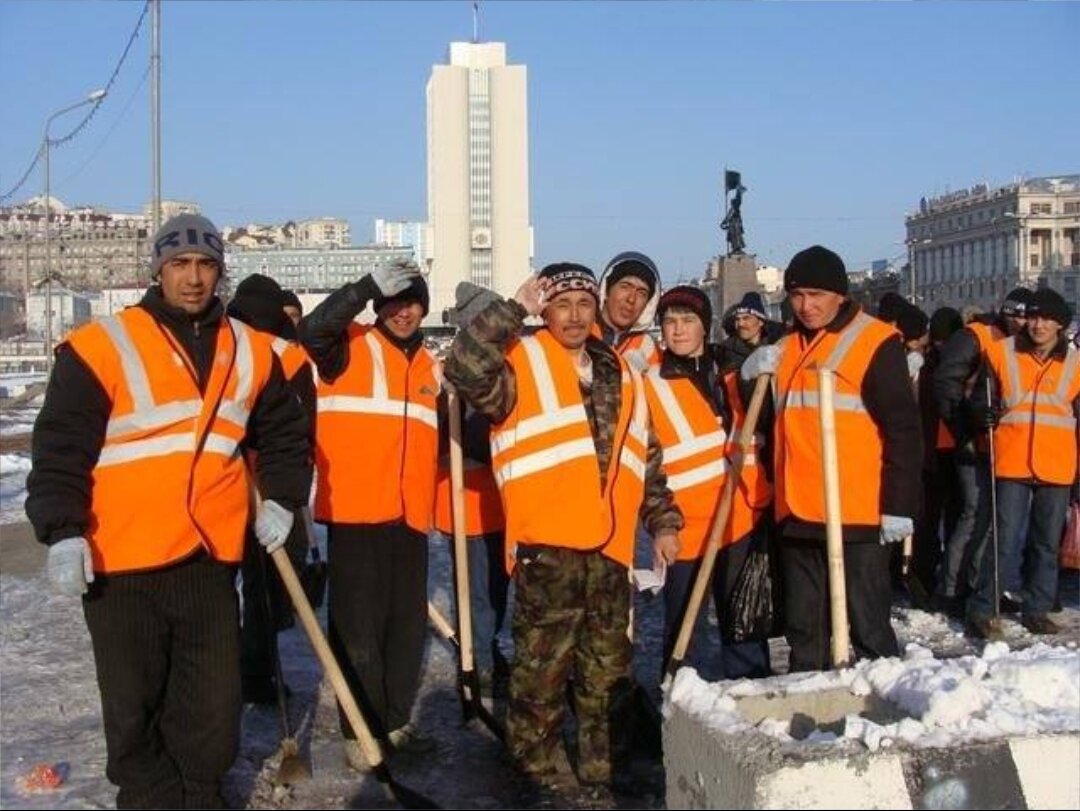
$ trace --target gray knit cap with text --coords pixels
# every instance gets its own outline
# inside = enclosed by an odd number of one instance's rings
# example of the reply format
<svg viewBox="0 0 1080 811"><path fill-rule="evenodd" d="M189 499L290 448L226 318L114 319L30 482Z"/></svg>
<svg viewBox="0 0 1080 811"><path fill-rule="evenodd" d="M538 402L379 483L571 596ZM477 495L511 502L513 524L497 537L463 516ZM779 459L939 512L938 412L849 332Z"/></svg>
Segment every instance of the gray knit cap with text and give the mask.
<svg viewBox="0 0 1080 811"><path fill-rule="evenodd" d="M163 224L154 237L152 245L151 265L152 277L157 278L162 265L172 257L186 253L199 253L214 259L224 273L224 247L221 235L213 223L203 216L194 214L181 214L171 218Z"/></svg>

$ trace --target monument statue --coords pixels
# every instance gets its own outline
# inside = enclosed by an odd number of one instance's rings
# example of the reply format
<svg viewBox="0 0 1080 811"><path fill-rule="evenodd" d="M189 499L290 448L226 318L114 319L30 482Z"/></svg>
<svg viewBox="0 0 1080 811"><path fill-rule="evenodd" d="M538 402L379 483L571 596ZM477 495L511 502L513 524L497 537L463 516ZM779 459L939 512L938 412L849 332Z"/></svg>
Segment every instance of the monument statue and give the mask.
<svg viewBox="0 0 1080 811"><path fill-rule="evenodd" d="M719 227L727 232L728 252L729 256L744 254L746 245L741 210L742 195L745 188L736 181L735 194L731 200L726 214Z"/></svg>

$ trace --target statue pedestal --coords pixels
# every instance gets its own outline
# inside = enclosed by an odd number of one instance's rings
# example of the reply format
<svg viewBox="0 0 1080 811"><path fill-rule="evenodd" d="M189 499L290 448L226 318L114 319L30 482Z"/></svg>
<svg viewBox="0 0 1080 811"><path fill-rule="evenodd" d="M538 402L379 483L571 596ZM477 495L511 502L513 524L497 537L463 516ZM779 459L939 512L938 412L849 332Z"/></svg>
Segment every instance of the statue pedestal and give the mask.
<svg viewBox="0 0 1080 811"><path fill-rule="evenodd" d="M720 340L722 336L721 325L724 314L728 308L739 302L745 293L759 290L756 274L757 267L756 256L747 254L716 257L709 265L709 271L701 286L709 293L712 302L714 322L713 327L713 340Z"/></svg>

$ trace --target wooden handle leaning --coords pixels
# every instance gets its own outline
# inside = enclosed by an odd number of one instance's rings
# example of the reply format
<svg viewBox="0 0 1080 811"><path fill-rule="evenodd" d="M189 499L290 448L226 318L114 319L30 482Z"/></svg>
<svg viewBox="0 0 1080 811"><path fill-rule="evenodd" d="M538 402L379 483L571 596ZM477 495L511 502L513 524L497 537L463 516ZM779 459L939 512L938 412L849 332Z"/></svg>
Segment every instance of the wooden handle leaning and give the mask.
<svg viewBox="0 0 1080 811"><path fill-rule="evenodd" d="M821 433L821 454L825 501L826 539L830 601L832 665L837 669L850 664L850 647L846 601L846 587L843 548L843 537L834 402L835 383L833 369L819 368L819 413Z"/></svg>

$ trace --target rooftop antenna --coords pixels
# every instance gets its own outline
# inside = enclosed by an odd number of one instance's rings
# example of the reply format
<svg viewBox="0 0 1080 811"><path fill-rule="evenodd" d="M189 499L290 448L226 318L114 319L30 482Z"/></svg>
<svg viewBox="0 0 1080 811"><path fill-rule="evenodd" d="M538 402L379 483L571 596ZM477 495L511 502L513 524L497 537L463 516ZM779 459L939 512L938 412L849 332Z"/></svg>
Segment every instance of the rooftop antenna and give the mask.
<svg viewBox="0 0 1080 811"><path fill-rule="evenodd" d="M473 14L473 38L472 40L474 44L479 43L479 2L475 0L472 4Z"/></svg>

